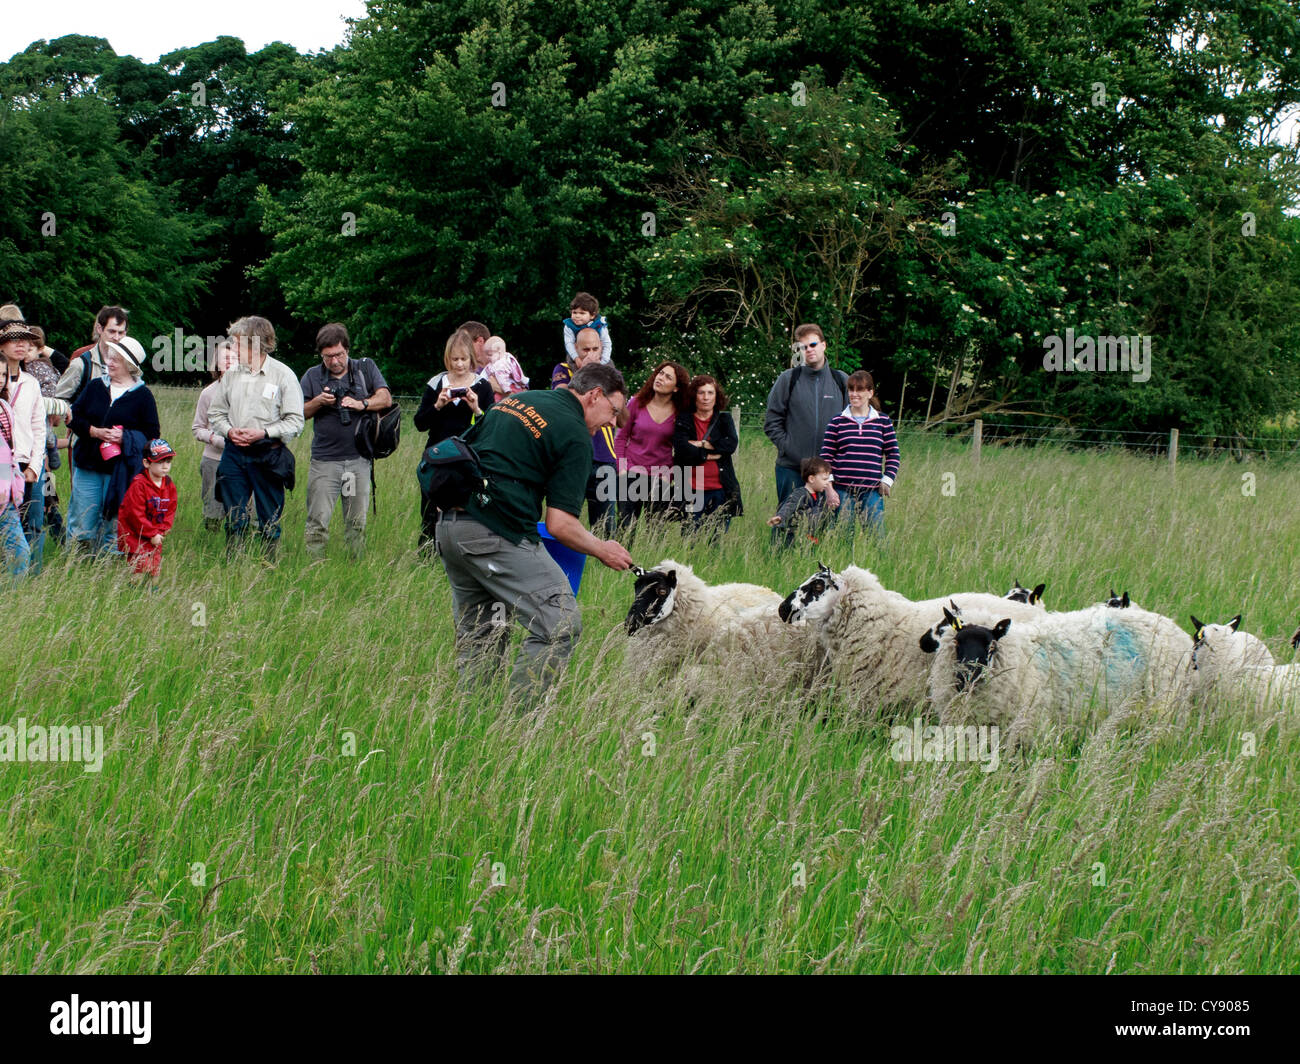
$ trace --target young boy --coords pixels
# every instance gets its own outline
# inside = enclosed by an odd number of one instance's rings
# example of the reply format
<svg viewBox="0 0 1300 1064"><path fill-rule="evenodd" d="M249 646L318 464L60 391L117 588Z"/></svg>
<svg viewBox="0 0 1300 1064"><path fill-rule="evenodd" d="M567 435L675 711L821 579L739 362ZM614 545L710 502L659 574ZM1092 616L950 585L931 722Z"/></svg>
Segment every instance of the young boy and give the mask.
<svg viewBox="0 0 1300 1064"><path fill-rule="evenodd" d="M126 491L119 511L118 530L118 549L129 557L133 573L155 579L159 576L163 538L173 526L177 505L177 490L169 475L175 452L164 439L154 439L146 450L143 472L136 475Z"/></svg>
<svg viewBox="0 0 1300 1064"><path fill-rule="evenodd" d="M578 332L585 328L592 328L597 330L601 336L603 347L601 362L608 364L611 360L612 346L608 324L600 315L598 302L590 293L578 292L571 301L570 317L565 319L563 325L563 333L567 357L570 362L576 362L577 358L575 339Z"/></svg>
<svg viewBox="0 0 1300 1064"><path fill-rule="evenodd" d="M883 498L889 496L900 467L899 447L892 421L882 411L874 393L874 379L866 370L858 370L847 378L848 407L828 423L819 456L831 464L836 490L842 501L839 518L850 522L850 530L863 520L879 534L884 533Z"/></svg>
<svg viewBox="0 0 1300 1064"><path fill-rule="evenodd" d="M774 527L783 526L785 531L784 542L786 546L792 545L795 537L795 524L802 524L808 539L814 544L818 542L814 533L828 515L827 492L831 485L833 478L830 465L822 458L806 458L801 462L800 475L804 483L804 490L790 492L781 506L778 514L769 519L768 524Z"/></svg>

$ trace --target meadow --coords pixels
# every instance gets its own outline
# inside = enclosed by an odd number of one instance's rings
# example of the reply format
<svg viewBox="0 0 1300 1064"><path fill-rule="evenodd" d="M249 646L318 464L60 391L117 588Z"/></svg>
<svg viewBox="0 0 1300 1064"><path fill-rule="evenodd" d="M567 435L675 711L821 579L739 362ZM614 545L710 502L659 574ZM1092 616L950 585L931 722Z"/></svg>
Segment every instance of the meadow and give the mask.
<svg viewBox="0 0 1300 1064"><path fill-rule="evenodd" d="M188 432L197 390L156 389L182 503L156 593L132 583L118 567L69 563L52 549L43 574L8 591L2 631L14 657L2 722L103 725L106 748L100 773L70 763L0 763L0 971L44 973L803 972L1293 972L1300 956L1300 742L1293 713L1256 714L1230 705L1124 716L1087 737L1005 757L993 773L969 763L896 763L885 720L874 707L847 704L827 682L808 692L745 689L723 672L706 696L689 699L675 679L648 682L622 629L633 579L589 561L580 596L585 630L553 708L520 717L501 708L501 687L465 693L456 684L449 596L440 565L418 559L415 466L423 440L406 421L401 451L378 465L379 495L363 562L347 560L337 514L328 559L310 564L301 545L310 429L296 444L300 478L288 506L279 567L225 560L223 538L204 532L198 497L199 448ZM774 511L771 448L746 410L738 464L747 510L718 545L651 528L627 544L640 566L675 556L711 583L743 579L789 592L817 567L859 563L911 598L1045 581L1049 609L1097 603L1111 586L1190 628L1188 613L1216 622L1237 614L1286 663L1297 622L1300 468L1286 463L1164 462L1118 453L987 447L976 466L965 443L907 434L885 542L825 537L819 547L774 552L764 520Z"/></svg>

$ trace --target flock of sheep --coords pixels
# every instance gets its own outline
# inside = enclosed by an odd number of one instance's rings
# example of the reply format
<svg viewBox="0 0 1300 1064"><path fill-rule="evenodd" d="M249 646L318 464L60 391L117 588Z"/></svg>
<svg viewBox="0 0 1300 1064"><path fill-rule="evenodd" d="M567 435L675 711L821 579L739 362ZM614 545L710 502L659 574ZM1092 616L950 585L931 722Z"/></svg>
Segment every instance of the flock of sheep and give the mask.
<svg viewBox="0 0 1300 1064"><path fill-rule="evenodd" d="M708 586L686 565L667 559L651 570L636 568L635 597L624 624L648 665L683 674L688 684L716 679L720 671L737 683L745 666L783 665L808 677L827 667L842 694L861 707L915 707L927 702L941 723L996 724L1011 744L1031 741L1049 727L1090 723L1135 704L1155 705L1219 695L1263 709L1300 696L1300 665L1279 666L1261 640L1239 629L1240 615L1225 624L1203 624L1192 616L1193 637L1168 618L1133 604L1126 592L1085 609L1050 613L1042 603L1043 583L1031 590L1017 583L1005 597L974 591L915 602L883 586L872 572L852 565L838 573L824 566L788 595L748 583ZM1300 629L1291 644L1300 647Z"/></svg>

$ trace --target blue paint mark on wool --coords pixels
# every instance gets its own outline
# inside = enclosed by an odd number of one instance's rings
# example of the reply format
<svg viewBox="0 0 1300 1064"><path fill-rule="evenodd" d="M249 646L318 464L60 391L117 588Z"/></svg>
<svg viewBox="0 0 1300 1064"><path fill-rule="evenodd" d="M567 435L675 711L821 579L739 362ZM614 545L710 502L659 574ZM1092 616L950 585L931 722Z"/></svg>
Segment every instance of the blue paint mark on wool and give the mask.
<svg viewBox="0 0 1300 1064"><path fill-rule="evenodd" d="M1142 649L1131 628L1117 620L1108 617L1105 622L1106 632L1106 667L1108 679L1115 679L1117 674L1131 674L1134 666L1140 664L1143 656Z"/></svg>

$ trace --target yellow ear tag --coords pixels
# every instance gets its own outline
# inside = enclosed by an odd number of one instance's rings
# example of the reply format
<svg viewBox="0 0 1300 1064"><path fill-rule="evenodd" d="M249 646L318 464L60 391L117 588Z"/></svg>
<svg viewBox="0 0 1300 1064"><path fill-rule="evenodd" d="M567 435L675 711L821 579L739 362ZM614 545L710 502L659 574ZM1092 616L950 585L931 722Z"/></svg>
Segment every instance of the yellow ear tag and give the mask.
<svg viewBox="0 0 1300 1064"><path fill-rule="evenodd" d="M960 619L955 618L953 622L953 626L954 630L960 630L963 625Z"/></svg>
<svg viewBox="0 0 1300 1064"><path fill-rule="evenodd" d="M1195 640L1199 642L1203 640L1204 629L1203 627L1197 631L1195 635Z"/></svg>

